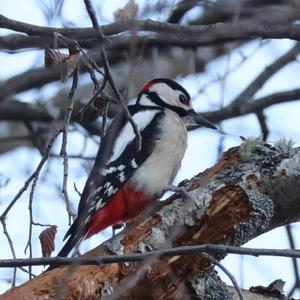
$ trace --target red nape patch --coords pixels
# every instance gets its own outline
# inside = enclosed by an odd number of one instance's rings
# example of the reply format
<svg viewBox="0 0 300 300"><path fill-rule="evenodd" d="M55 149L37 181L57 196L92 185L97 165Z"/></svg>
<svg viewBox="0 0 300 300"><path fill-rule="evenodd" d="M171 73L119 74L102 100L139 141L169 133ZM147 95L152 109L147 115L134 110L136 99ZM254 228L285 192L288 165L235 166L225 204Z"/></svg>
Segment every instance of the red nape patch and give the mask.
<svg viewBox="0 0 300 300"><path fill-rule="evenodd" d="M146 196L143 192L135 190L133 186L127 186L117 192L113 199L109 203L99 210L92 215L89 228L86 237L86 239L110 226L120 223L124 223L136 217L145 208L157 198L153 197Z"/></svg>
<svg viewBox="0 0 300 300"><path fill-rule="evenodd" d="M141 92L147 92L151 86L155 83L155 82L152 80L148 82L143 85L141 89Z"/></svg>

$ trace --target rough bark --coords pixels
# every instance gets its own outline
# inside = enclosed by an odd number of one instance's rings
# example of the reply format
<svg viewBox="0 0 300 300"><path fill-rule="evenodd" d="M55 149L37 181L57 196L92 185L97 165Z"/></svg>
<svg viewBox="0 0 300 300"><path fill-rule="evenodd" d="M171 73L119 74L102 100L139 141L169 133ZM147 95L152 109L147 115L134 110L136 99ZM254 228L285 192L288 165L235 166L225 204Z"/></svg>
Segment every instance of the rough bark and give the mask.
<svg viewBox="0 0 300 300"><path fill-rule="evenodd" d="M171 246L219 243L238 246L263 233L276 227L296 221L300 219L300 148L293 149L287 141L271 146L258 141L248 141L239 148L233 148L226 152L216 165L193 178L188 199L177 194L166 200L158 210L144 221L118 235L86 254L89 257L147 251ZM112 299L189 299L196 298L201 299L204 294L206 299L229 299L233 297L229 289L216 278L208 261L199 254L159 259L153 259L143 262L111 264L98 266L84 266L60 267L45 273L22 285L3 294L0 299L96 299L113 294Z"/></svg>

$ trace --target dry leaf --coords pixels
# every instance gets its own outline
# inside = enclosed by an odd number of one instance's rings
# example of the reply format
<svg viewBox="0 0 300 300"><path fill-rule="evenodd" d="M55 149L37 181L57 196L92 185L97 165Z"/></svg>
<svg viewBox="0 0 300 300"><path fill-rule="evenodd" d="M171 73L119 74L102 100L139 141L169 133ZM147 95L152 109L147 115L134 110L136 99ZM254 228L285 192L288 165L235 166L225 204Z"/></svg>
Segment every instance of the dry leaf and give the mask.
<svg viewBox="0 0 300 300"><path fill-rule="evenodd" d="M56 225L52 225L52 226L42 231L39 236L40 242L41 243L42 255L44 257L50 257L52 252L55 250L55 238L57 231L57 227Z"/></svg>
<svg viewBox="0 0 300 300"><path fill-rule="evenodd" d="M60 65L61 67L60 73L61 75L61 81L65 82L72 74L74 72L78 65L80 57L80 50L75 46L73 46L69 48L69 54L62 53L59 51L49 48L45 50L45 54L44 59L45 63L45 67L50 67L54 65Z"/></svg>
<svg viewBox="0 0 300 300"><path fill-rule="evenodd" d="M68 77L70 77L77 67L79 62L80 56L80 52L76 53L70 54L66 61L62 64L63 67L61 71L61 79L64 83L66 81Z"/></svg>
<svg viewBox="0 0 300 300"><path fill-rule="evenodd" d="M50 48L46 49L45 48L44 59L45 67L51 67L52 65L56 65L64 62L68 59L69 55L55 50Z"/></svg>

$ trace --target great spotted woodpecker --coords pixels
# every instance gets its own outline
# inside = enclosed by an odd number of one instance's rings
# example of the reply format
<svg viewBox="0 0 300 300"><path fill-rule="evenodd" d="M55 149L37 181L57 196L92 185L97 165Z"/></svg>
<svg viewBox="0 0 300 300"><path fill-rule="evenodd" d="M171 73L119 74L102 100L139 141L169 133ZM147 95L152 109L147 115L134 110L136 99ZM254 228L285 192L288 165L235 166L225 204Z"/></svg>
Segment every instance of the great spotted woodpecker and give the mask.
<svg viewBox="0 0 300 300"><path fill-rule="evenodd" d="M196 113L192 108L190 96L186 90L179 84L169 79L159 78L150 81L143 86L134 105L127 107L142 137L140 150L138 150L137 139L132 126L125 115L121 115L112 122L105 137L102 142L93 167L84 188L78 208L78 216L65 235L67 242L57 256L67 256L74 247L81 241L88 238L106 228L112 225L124 223L136 217L150 204L160 197L167 186L172 183L179 169L187 144L187 132L185 122L189 126L204 126L209 128L216 129L216 127L203 117Z"/></svg>

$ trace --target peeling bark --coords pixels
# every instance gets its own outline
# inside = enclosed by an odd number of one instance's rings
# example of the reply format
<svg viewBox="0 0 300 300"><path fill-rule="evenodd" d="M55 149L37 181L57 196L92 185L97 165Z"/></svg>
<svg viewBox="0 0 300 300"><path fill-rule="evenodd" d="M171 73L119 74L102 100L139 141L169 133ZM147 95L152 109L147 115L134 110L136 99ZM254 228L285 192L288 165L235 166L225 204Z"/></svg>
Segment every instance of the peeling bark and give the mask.
<svg viewBox="0 0 300 300"><path fill-rule="evenodd" d="M185 199L177 194L166 200L160 208L143 222L133 226L86 254L89 257L147 251L165 247L211 243L219 243L238 246L263 233L274 228L300 219L300 148L294 149L283 143L273 146L257 142L251 143L247 142L239 148L233 148L226 152L216 165L193 178L189 198ZM211 267L209 262L200 255L190 255L188 256L178 256L160 259L152 259L142 262L111 264L99 266L82 266L60 267L43 274L24 284L3 294L0 299L96 299L111 295L108 299L203 299L205 294L205 299L232 299L232 293L220 283Z"/></svg>

